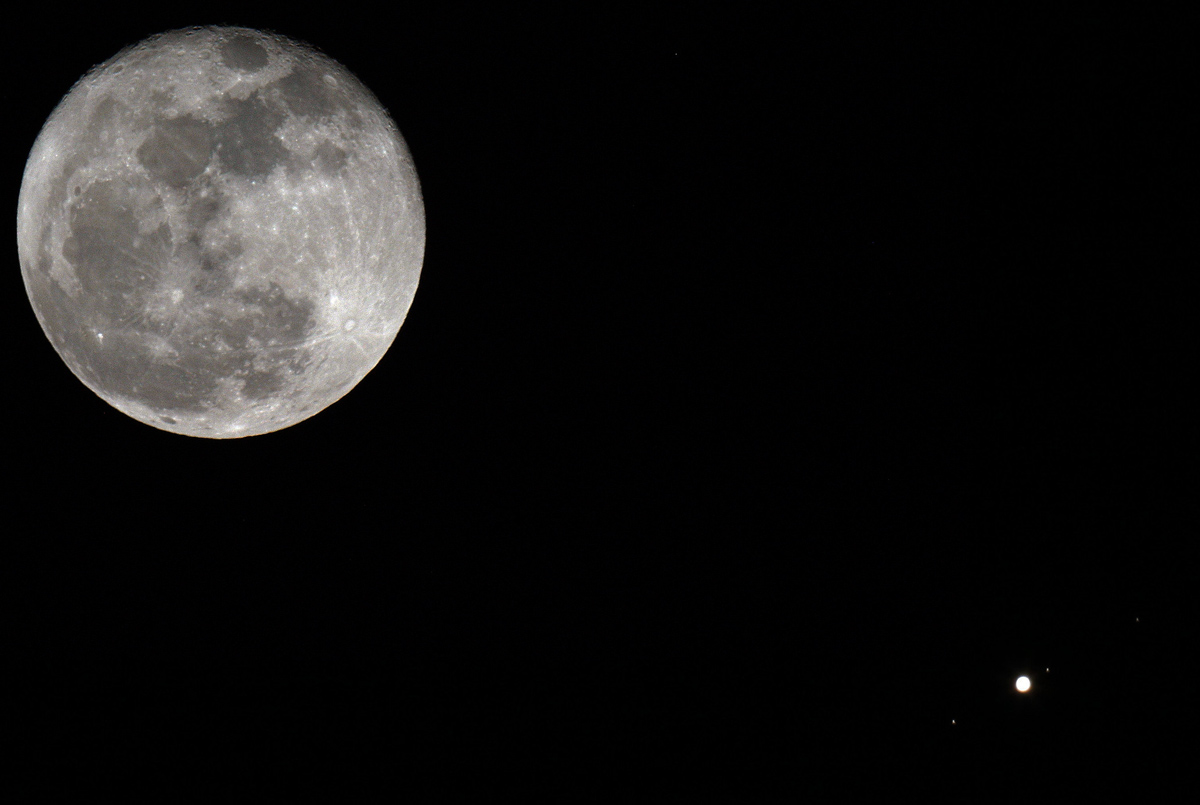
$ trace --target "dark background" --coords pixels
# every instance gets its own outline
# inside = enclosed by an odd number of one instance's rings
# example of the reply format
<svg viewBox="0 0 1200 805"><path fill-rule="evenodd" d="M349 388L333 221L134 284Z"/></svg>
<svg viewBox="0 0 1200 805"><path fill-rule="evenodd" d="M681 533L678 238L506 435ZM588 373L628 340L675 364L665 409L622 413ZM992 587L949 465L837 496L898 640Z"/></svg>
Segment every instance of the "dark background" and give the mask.
<svg viewBox="0 0 1200 805"><path fill-rule="evenodd" d="M1194 762L1196 405L1195 256L1181 213L1194 185L1184 166L1185 50L1176 21L1147 14L894 11L840 4L836 13L709 12L687 3L615 8L414 6L269 9L216 3L204 10L126 8L119 17L51 15L9 33L5 69L8 210L13 221L25 156L52 108L88 68L152 33L193 24L256 25L314 44L352 70L388 107L412 150L426 197L428 240L420 291L396 342L378 367L341 402L287 431L232 442L189 439L145 427L106 405L74 379L43 336L24 294L14 247L6 276L8 513L2 551L9 728L22 746L18 791L47 790L88 771L179 784L241 777L261 790L326 776L354 796L527 786L570 801L606 790L668 793L720 782L828 802L899 783L970 800L1111 790L1117 783L1164 791ZM1030 695L1012 692L1020 673L1034 679Z"/></svg>

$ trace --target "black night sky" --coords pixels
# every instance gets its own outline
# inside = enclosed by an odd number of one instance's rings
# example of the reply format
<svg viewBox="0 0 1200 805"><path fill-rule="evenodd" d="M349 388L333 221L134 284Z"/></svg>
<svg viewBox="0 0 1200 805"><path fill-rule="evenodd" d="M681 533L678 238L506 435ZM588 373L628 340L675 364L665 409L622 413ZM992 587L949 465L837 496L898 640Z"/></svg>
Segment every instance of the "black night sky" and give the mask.
<svg viewBox="0 0 1200 805"><path fill-rule="evenodd" d="M732 801L871 801L886 790L973 801L1033 801L1121 789L1168 796L1195 765L1196 516L1196 263L1181 213L1194 185L1184 168L1185 48L1179 22L1150 14L893 11L837 3L839 12L700 11L701 4L486 6L462 3L269 7L215 3L74 19L48 9L6 43L6 199L13 222L26 154L55 104L91 66L153 33L194 24L261 26L315 45L353 71L392 114L410 147L422 182L429 232L420 289L393 348L358 387L320 415L279 433L228 441L189 439L146 427L108 406L73 377L39 329L10 245L6 281L8 519L0 562L8 673L4 728L19 747L9 785L23 799L75 783L173 793L205 786L258 793L327 781L349 797L462 798L492 791L565 801L733 789Z"/></svg>

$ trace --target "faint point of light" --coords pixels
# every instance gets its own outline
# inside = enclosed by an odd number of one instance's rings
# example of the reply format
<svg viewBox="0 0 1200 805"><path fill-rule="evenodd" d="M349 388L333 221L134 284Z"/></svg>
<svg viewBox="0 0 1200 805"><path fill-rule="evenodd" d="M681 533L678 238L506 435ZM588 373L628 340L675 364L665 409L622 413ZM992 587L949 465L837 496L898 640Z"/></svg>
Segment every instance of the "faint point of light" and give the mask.
<svg viewBox="0 0 1200 805"><path fill-rule="evenodd" d="M952 725L956 725L956 722L953 718L952 721Z"/></svg>
<svg viewBox="0 0 1200 805"><path fill-rule="evenodd" d="M1021 675L1016 681L1016 689L1020 692L1027 692L1030 688L1031 684L1029 678Z"/></svg>

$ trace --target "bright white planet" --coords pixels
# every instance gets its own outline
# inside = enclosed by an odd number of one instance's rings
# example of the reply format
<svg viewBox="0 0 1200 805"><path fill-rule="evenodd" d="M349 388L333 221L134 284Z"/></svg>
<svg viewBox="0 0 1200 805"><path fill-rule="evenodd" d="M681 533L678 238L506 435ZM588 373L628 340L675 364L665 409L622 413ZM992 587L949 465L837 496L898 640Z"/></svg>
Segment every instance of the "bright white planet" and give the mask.
<svg viewBox="0 0 1200 805"><path fill-rule="evenodd" d="M192 436L227 438L266 433L288 427L319 412L346 394L376 365L393 342L414 299L424 255L425 215L418 179L407 145L381 104L347 69L312 48L276 34L241 28L210 27L173 31L150 38L93 69L70 90L46 122L29 155L20 192L17 227L18 249L26 290L43 330L67 366L87 387L120 411L155 428Z"/></svg>
<svg viewBox="0 0 1200 805"><path fill-rule="evenodd" d="M1025 676L1021 676L1016 681L1016 689L1020 692L1026 692L1030 689L1031 685L1029 678Z"/></svg>

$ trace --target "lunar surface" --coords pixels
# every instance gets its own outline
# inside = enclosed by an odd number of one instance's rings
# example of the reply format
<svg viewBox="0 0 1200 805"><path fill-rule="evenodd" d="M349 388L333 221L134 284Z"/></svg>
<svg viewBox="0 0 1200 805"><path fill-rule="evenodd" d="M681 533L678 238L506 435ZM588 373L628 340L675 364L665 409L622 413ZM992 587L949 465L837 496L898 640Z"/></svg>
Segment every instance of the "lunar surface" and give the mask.
<svg viewBox="0 0 1200 805"><path fill-rule="evenodd" d="M26 289L43 329L64 362L85 385L114 407L145 424L180 434L218 439L277 431L307 418L341 398L377 364L394 340L414 298L424 254L425 218L418 179L408 148L386 111L353 75L323 54L278 35L240 28L197 28L160 34L116 55L77 82L48 119L29 155L18 202L18 248Z"/></svg>
<svg viewBox="0 0 1200 805"><path fill-rule="evenodd" d="M1021 676L1016 681L1016 689L1020 692L1027 692L1031 686L1030 680L1026 676Z"/></svg>

